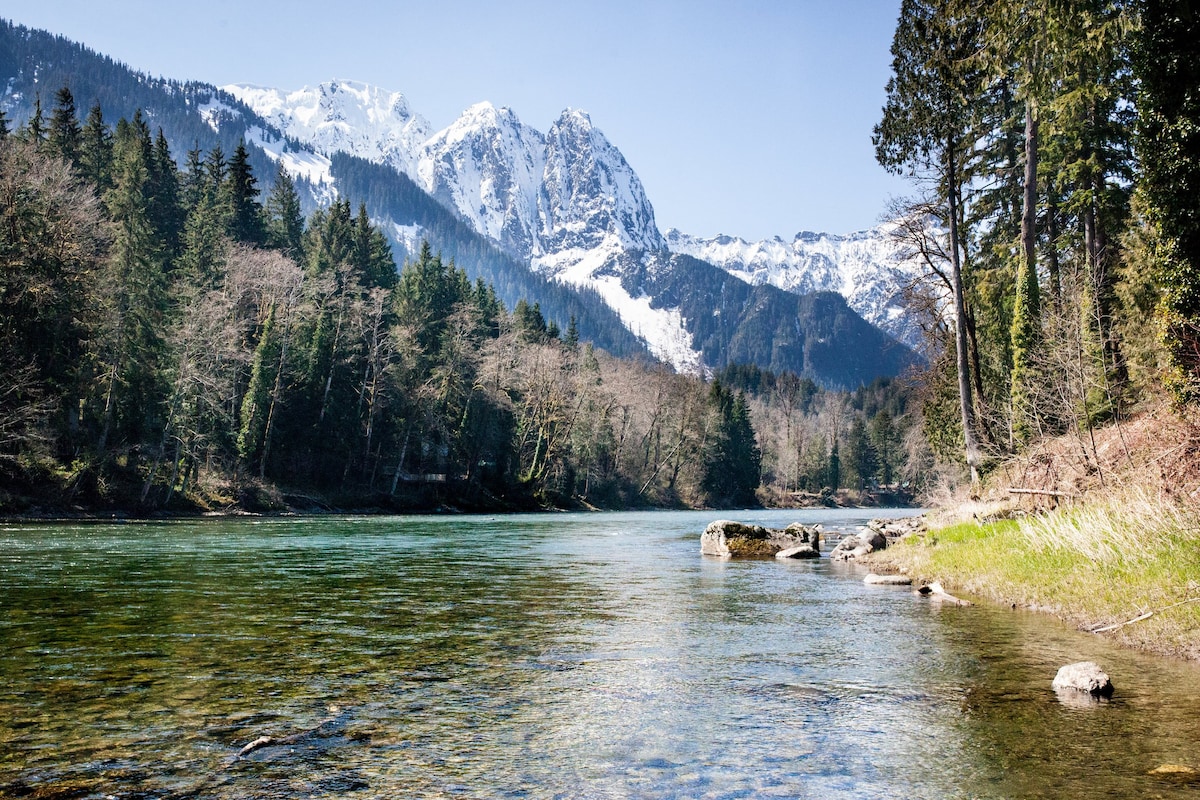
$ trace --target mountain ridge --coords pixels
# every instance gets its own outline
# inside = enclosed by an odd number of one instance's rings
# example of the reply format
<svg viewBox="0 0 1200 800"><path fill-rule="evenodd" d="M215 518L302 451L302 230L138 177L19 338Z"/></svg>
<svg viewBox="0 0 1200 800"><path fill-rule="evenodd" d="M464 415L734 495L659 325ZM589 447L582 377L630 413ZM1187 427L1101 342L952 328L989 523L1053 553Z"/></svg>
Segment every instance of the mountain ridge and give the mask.
<svg viewBox="0 0 1200 800"><path fill-rule="evenodd" d="M779 237L754 244L730 235L703 239L672 230L665 236L657 229L653 207L635 171L584 111L567 107L544 135L521 122L513 110L483 101L472 106L402 159L385 157L380 147L360 148L359 156L399 164L429 193L517 259L529 262L536 271L572 286L592 288L630 324L642 326L635 332L652 353L684 371L714 367L687 338L683 312L639 300L644 288L611 280L624 252L670 251L710 262L750 285L769 285L794 295L828 290L841 293L861 316L912 347L919 343L921 331L904 319L903 287L909 277L903 266L902 250L883 226L843 236L801 231L790 244ZM227 90L253 106L254 91L231 84ZM332 116L345 113L331 105L325 111ZM354 143L344 138L338 146L354 149ZM387 135L377 127L376 137Z"/></svg>
<svg viewBox="0 0 1200 800"><path fill-rule="evenodd" d="M231 149L244 140L265 192L279 164L296 177L309 210L340 196L366 203L371 219L388 231L401 256L411 255L424 237L456 259L472 278L486 277L510 306L516 296L543 303L543 313L565 327L569 317L578 317L580 335L622 355L648 351L678 369L693 372L715 371L763 349L738 345L760 332L781 330L779 324L816 332L828 322L804 316L794 294L766 279L755 289L760 301L745 320L726 317L716 338L696 338L705 327L700 317L725 303L720 294L730 286L752 284L728 265L697 267L688 254L672 257L670 241L658 229L651 204L635 171L584 111L567 108L545 135L522 123L512 110L484 102L470 107L450 126L434 132L402 94L343 79L293 93L244 84L234 92L204 83L155 80L63 38L0 23L0 38L12 43L0 57L0 77L8 87L0 103L18 124L29 111L29 95L70 84L84 105L101 96L109 120L143 109L151 124L166 126L178 159L187 147ZM899 362L877 357L875 367L857 373L838 367L856 360L848 350L858 345L847 339L842 358L822 361L770 358L771 367L801 372L826 385L848 385L897 371L916 359L906 347ZM665 284L695 280L688 307L655 295ZM844 312L809 302L806 306L839 316ZM783 317L764 325L763 310ZM113 95L111 85L127 87L123 96ZM817 342L822 336L805 334L805 341Z"/></svg>

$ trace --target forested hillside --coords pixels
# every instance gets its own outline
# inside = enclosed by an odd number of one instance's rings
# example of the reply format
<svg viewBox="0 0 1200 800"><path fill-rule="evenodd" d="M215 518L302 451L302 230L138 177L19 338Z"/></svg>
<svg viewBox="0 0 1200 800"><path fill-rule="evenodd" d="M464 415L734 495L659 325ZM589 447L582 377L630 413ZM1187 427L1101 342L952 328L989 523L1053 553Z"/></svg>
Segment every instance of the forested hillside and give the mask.
<svg viewBox="0 0 1200 800"><path fill-rule="evenodd" d="M111 126L98 105L81 122L70 89L63 87L48 115L36 114L13 132L0 114L0 394L0 507L11 511L117 509L132 512L341 504L393 508L525 508L546 505L751 505L763 480L784 492L838 486L837 451L843 413L821 416L821 409L850 402L807 381L750 368L730 373L731 385L678 374L650 360L624 361L581 341L574 317L561 326L522 297L508 310L489 283L474 280L427 244L398 270L386 236L373 224L364 207L343 199L304 218L298 193L282 169L264 197L244 146L188 151L179 169L169 140L138 113ZM780 403L763 394L766 387L803 387L804 398L779 388L798 437L760 442L755 432ZM876 478L865 467L848 473L861 485ZM803 470L795 463L801 441L810 463ZM753 387L737 376L757 373Z"/></svg>
<svg viewBox="0 0 1200 800"><path fill-rule="evenodd" d="M140 110L152 132L162 130L180 167L188 150L230 152L243 143L247 160L266 191L275 179L276 165L255 143L256 134L280 139L256 113L229 94L209 84L151 77L69 40L0 20L0 80L6 81L9 121L22 123L39 113L49 115L56 90L69 86L81 117L98 105L110 119L131 118ZM401 225L419 225L432 245L474 278L481 278L495 286L504 302L511 306L522 296L540 304L545 315L564 327L573 315L582 338L619 355L645 353L644 346L622 326L615 314L593 293L571 290L540 276L502 252L396 170L340 153L333 155L331 172L343 196L365 203L372 219L387 219ZM312 212L324 202L317 195L322 189L299 179L295 187L304 211ZM292 141L283 145L300 153L304 146ZM398 257L415 256L419 240L411 253L402 251ZM396 244L397 238L391 229L382 231Z"/></svg>

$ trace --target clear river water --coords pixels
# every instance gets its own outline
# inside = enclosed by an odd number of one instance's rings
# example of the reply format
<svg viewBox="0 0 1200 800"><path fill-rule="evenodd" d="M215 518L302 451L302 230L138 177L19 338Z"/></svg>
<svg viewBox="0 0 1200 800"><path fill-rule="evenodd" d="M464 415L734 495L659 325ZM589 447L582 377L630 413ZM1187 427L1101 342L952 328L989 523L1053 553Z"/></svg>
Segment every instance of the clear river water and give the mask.
<svg viewBox="0 0 1200 800"><path fill-rule="evenodd" d="M723 516L780 527L797 520L845 531L887 511L814 510L720 513L668 512L436 517L252 518L121 524L12 524L0 527L0 797L69 798L965 798L1169 798L1198 796L1196 785L1149 774L1164 763L1200 767L1200 667L1119 649L1039 615L992 606L942 607L899 587L864 586L861 567L818 562L721 561L699 556L699 535L709 521ZM1097 660L1117 685L1111 703L1067 703L1050 690L1058 666L1078 660Z"/></svg>

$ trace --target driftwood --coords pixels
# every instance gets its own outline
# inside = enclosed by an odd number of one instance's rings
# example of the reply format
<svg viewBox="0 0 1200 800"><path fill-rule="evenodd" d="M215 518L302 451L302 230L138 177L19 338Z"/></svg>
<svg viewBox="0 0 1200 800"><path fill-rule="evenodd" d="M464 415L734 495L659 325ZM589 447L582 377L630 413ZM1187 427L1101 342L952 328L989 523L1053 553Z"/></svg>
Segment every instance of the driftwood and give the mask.
<svg viewBox="0 0 1200 800"><path fill-rule="evenodd" d="M164 796L165 800L189 800L212 788L229 782L233 778L232 768L246 756L261 748L294 744L316 733L326 726L336 722L345 716L346 711L336 716L328 718L313 727L284 736L263 735L246 744L235 754L226 760L223 765L202 778L192 786L172 792Z"/></svg>
<svg viewBox="0 0 1200 800"><path fill-rule="evenodd" d="M1101 633L1113 631L1134 623L1146 620L1158 613L1193 602L1200 601L1200 597L1195 597L1180 601L1158 609L1149 611L1139 615L1129 620L1097 628L1089 629L1093 633Z"/></svg>
<svg viewBox="0 0 1200 800"><path fill-rule="evenodd" d="M272 746L284 746L296 743L316 733L322 728L340 719L336 716L324 720L314 727L284 736L278 737L267 735L260 736L242 747L229 763L232 764L259 749Z"/></svg>
<svg viewBox="0 0 1200 800"><path fill-rule="evenodd" d="M943 602L963 606L972 606L970 602L956 597L946 592L938 582L932 582L917 589L915 593Z"/></svg>

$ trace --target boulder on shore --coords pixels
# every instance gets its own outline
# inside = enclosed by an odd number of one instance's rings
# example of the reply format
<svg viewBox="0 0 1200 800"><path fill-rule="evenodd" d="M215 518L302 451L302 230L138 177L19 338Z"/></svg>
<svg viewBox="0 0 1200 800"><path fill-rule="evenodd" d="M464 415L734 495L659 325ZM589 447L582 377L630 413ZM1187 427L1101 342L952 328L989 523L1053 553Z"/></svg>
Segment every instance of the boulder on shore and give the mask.
<svg viewBox="0 0 1200 800"><path fill-rule="evenodd" d="M803 526L796 522L784 530L772 529L756 525L749 525L729 520L718 520L709 524L701 536L701 554L723 558L748 557L814 558L819 556L819 543L820 529L816 526ZM783 556L779 554L786 551L796 551L793 555Z"/></svg>
<svg viewBox="0 0 1200 800"><path fill-rule="evenodd" d="M881 534L885 537L888 544L892 544L901 539L926 531L927 525L924 519L919 516L896 519L886 519L876 518L869 521L867 527L870 531Z"/></svg>
<svg viewBox="0 0 1200 800"><path fill-rule="evenodd" d="M1085 693L1095 698L1107 698L1112 696L1114 688L1109 677L1096 663L1088 661L1069 664L1064 666L1059 669L1051 685L1056 692L1068 692L1075 691Z"/></svg>

